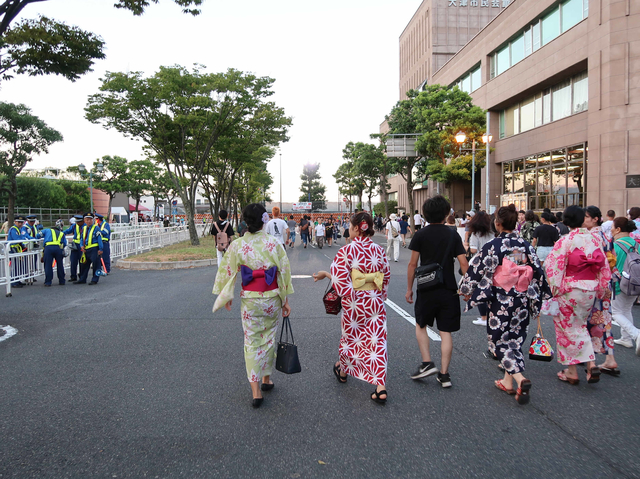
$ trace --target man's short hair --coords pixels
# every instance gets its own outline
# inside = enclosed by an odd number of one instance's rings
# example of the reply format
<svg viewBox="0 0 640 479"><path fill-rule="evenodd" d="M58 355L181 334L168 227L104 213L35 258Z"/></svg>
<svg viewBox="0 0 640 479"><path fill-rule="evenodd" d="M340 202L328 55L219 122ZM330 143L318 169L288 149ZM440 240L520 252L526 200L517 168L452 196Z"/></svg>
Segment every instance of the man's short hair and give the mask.
<svg viewBox="0 0 640 479"><path fill-rule="evenodd" d="M275 205L272 209L272 214L274 218L275 218L279 217L280 213L280 208L276 206Z"/></svg>
<svg viewBox="0 0 640 479"><path fill-rule="evenodd" d="M423 214L427 222L432 223L442 223L446 217L450 214L450 203L442 195L438 195L426 200L423 205Z"/></svg>
<svg viewBox="0 0 640 479"><path fill-rule="evenodd" d="M607 212L607 216L611 218L615 218L615 211L613 210L608 210Z"/></svg>
<svg viewBox="0 0 640 479"><path fill-rule="evenodd" d="M225 210L223 209L219 211L219 216L222 220L226 220L228 216L228 212Z"/></svg>

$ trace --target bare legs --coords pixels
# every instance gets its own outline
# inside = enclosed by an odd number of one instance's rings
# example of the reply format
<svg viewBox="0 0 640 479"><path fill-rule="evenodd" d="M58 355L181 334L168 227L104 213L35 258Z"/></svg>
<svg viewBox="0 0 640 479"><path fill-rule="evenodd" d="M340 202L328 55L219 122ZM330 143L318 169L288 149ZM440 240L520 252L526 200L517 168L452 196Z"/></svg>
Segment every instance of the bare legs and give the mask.
<svg viewBox="0 0 640 479"><path fill-rule="evenodd" d="M453 345L451 332L440 332L441 340L441 366L440 371L442 374L446 374L451 361ZM427 328L421 328L416 324L416 336L423 362L431 362L430 349L430 339L427 332Z"/></svg>

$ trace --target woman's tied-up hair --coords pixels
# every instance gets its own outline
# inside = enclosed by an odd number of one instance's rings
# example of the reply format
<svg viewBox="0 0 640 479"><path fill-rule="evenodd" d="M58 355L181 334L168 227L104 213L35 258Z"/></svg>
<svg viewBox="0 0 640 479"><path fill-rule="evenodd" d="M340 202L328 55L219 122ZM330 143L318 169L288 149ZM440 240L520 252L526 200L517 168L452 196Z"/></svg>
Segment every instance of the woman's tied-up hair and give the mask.
<svg viewBox="0 0 640 479"><path fill-rule="evenodd" d="M359 229L362 231L367 231L368 227L368 223L367 225L366 221L362 221L359 225Z"/></svg>

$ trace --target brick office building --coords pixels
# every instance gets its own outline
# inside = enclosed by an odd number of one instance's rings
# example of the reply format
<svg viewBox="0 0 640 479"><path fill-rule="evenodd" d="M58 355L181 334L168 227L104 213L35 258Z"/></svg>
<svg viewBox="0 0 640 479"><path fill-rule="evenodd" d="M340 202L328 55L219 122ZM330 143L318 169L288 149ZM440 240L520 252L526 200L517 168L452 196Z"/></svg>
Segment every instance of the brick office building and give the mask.
<svg viewBox="0 0 640 479"><path fill-rule="evenodd" d="M470 93L476 105L488 110L493 151L489 163L490 182L489 199L491 206L515 202L522 208L560 210L572 204L594 204L622 215L628 207L640 205L640 40L640 2L635 0L514 0L505 8L494 8L498 14L440 67L419 80L419 75L403 76L406 61L417 62L416 53L404 51L401 36L400 95L412 88L420 88L423 83L457 85ZM451 19L460 21L461 4L450 0L441 2L423 2L416 15L425 9L440 16L442 10L458 12L458 16L448 15L447 31L464 27L451 25ZM486 167L481 174L476 196L485 205ZM464 208L471 207L470 195L464 192ZM422 196L434 194L434 185L430 185ZM437 65L440 57L432 54L431 65ZM420 51L420 42L408 44Z"/></svg>

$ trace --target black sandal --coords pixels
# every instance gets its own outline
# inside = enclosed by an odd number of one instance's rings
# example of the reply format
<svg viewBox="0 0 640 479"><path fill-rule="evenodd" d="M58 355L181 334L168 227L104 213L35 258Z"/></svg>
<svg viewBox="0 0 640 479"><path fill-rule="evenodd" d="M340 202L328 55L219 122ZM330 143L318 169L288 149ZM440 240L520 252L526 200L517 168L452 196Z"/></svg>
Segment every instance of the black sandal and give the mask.
<svg viewBox="0 0 640 479"><path fill-rule="evenodd" d="M377 389L372 393L371 398L371 399L380 404L385 404L387 399L388 398L382 398L379 396L383 395L387 395L387 391L386 390L382 390L378 392Z"/></svg>
<svg viewBox="0 0 640 479"><path fill-rule="evenodd" d="M270 383L262 383L261 386L261 390L264 391L269 391L273 389L274 387L274 383L272 382Z"/></svg>
<svg viewBox="0 0 640 479"><path fill-rule="evenodd" d="M587 373L588 377L587 383L592 384L599 382L601 373L601 371L597 366L589 369L585 369L585 373Z"/></svg>
<svg viewBox="0 0 640 479"><path fill-rule="evenodd" d="M341 370L339 365L334 365L333 370L333 371L339 382L344 384L345 383L347 382L347 376L344 376L344 377L340 375Z"/></svg>

